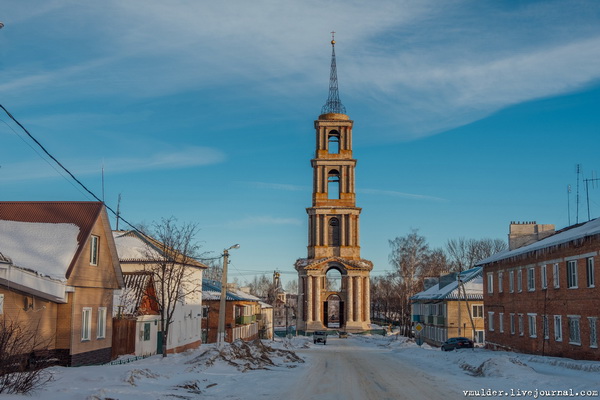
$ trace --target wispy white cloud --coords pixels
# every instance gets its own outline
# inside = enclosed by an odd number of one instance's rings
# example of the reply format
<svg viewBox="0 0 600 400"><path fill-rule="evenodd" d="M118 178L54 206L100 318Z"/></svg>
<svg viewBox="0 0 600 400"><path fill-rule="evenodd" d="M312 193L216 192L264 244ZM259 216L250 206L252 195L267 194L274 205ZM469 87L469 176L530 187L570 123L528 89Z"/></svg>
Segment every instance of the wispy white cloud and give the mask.
<svg viewBox="0 0 600 400"><path fill-rule="evenodd" d="M418 194L414 194L395 191L374 189L370 189L366 188L367 189L358 189L357 191L358 193L371 194L381 196L387 196L418 200L437 201L439 202L448 201L445 199L433 196Z"/></svg>
<svg viewBox="0 0 600 400"><path fill-rule="evenodd" d="M128 157L106 158L102 160L64 160L60 162L77 177L81 177L100 173L103 165L106 174L118 174L136 172L189 168L198 167L220 163L226 159L225 154L218 150L204 147L188 147L183 149L139 156L132 155ZM45 162L40 159L26 162L14 162L3 165L0 171L0 182L19 181L38 179L57 178L67 174L52 161Z"/></svg>
<svg viewBox="0 0 600 400"><path fill-rule="evenodd" d="M134 98L157 97L207 88L236 89L236 96L266 97L264 103L271 103L287 96L298 102L321 89L325 97L329 51L325 49L329 30L338 31L338 69L342 101L367 107L376 120L398 128L376 130L373 135L406 138L427 135L471 122L508 106L543 97L566 93L596 82L600 75L600 28L595 17L600 9L600 4L593 1L551 1L522 4L491 2L377 0L369 3L335 0L325 3L313 0L292 3L273 0L215 2L105 1L101 6L85 7L66 0L57 2L31 18L52 20L56 26L71 27L77 23L81 37L73 38L68 29L52 31L56 45L76 45L87 51L69 53L66 62L59 59L59 51L51 63L38 63L24 55L0 71L0 90L13 96L27 94L27 101L51 101L58 97L123 96ZM25 8L16 18L22 25L29 22ZM242 85L249 90L237 90Z"/></svg>

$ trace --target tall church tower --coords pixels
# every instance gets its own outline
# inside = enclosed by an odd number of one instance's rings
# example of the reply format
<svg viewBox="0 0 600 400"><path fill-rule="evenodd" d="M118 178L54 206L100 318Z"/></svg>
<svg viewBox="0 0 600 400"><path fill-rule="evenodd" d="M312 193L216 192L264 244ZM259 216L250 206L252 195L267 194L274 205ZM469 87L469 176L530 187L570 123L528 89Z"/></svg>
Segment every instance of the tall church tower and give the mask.
<svg viewBox="0 0 600 400"><path fill-rule="evenodd" d="M335 52L335 41L331 40L332 52L329 92L329 97L314 125L316 133L316 151L311 163L313 170L313 185L312 206L307 209L308 219L308 257L296 260L295 267L299 274L298 329L305 331L323 330L328 328L359 332L370 328L370 272L373 267L372 262L361 259L359 240L359 216L362 208L356 207L355 197L355 168L357 163L352 154L352 132L353 124L339 98Z"/></svg>

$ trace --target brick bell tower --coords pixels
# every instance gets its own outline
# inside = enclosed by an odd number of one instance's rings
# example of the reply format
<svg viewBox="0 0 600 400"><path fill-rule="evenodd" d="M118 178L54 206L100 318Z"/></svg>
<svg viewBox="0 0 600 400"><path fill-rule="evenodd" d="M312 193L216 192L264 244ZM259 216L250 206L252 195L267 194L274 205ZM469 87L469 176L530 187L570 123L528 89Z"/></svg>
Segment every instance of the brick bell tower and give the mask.
<svg viewBox="0 0 600 400"><path fill-rule="evenodd" d="M335 53L335 41L332 36L332 58L328 99L314 125L316 134L316 151L311 163L313 170L313 185L312 206L306 209L308 216L308 257L296 260L295 267L299 274L298 329L307 332L330 328L356 332L368 330L370 326L370 272L373 267L372 262L361 258L359 240L359 216L362 208L356 207L355 184L355 168L357 162L352 155L352 133L353 123L339 99Z"/></svg>

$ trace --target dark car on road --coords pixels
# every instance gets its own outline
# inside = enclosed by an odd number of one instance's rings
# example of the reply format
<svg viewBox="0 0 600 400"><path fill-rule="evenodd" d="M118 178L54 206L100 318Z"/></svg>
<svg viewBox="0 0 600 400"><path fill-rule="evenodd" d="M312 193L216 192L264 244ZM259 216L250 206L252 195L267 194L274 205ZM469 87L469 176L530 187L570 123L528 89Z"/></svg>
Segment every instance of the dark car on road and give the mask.
<svg viewBox="0 0 600 400"><path fill-rule="evenodd" d="M315 331L313 334L313 340L314 344L321 343L322 343L325 345L326 345L327 339L327 332L323 331Z"/></svg>
<svg viewBox="0 0 600 400"><path fill-rule="evenodd" d="M467 348L473 348L474 344L472 340L464 337L453 337L455 338L450 338L443 343L441 347L441 351L451 351L456 349Z"/></svg>

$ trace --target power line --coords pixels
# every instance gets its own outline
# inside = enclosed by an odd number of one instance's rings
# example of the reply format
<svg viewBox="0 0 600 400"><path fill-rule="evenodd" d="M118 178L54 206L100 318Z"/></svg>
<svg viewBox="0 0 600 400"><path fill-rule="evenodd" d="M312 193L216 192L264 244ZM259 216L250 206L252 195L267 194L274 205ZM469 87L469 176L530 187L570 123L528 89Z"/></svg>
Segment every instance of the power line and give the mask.
<svg viewBox="0 0 600 400"><path fill-rule="evenodd" d="M0 108L30 137L42 150L45 154L53 160L63 170L80 186L95 199L102 204L111 212L118 218L119 218L125 223L137 232L145 235L145 234L128 221L118 214L109 206L89 189L79 180L61 163L36 139L33 136L1 103Z"/></svg>

